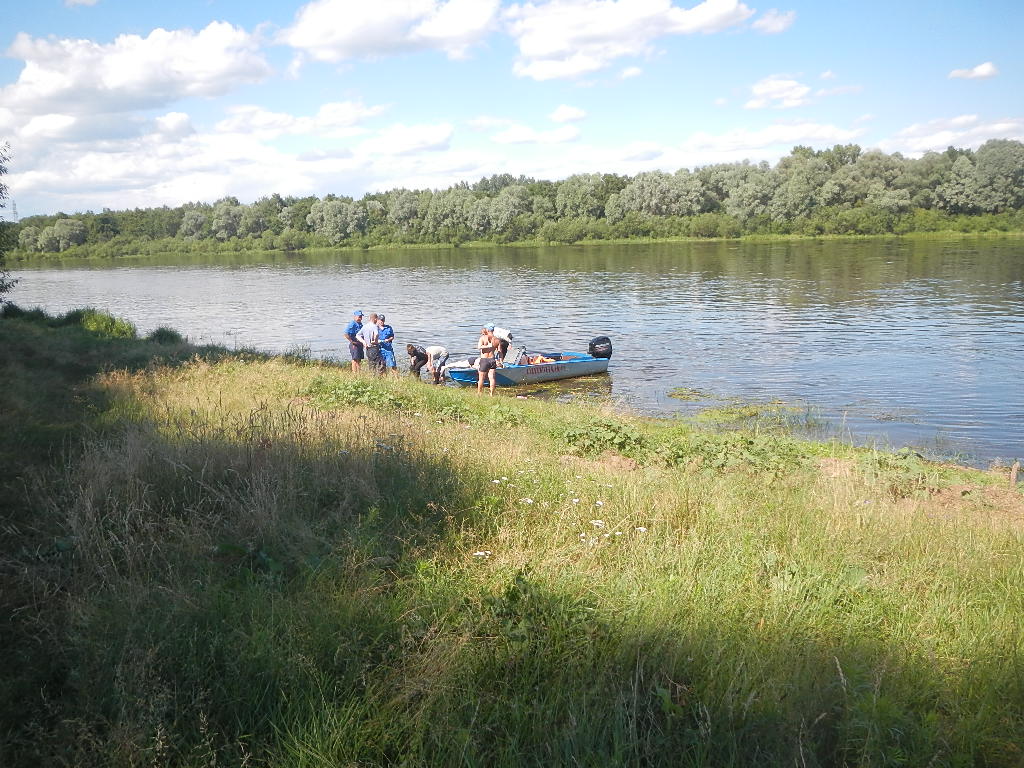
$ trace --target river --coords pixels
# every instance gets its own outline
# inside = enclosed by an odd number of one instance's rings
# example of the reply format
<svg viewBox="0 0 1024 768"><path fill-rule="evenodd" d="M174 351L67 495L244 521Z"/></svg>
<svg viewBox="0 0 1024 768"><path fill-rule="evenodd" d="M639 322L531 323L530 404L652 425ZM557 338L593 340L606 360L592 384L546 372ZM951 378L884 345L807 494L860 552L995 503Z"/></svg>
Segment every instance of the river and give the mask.
<svg viewBox="0 0 1024 768"><path fill-rule="evenodd" d="M471 352L483 322L511 328L517 341L534 351L585 351L592 336L608 335L615 345L609 375L555 387L555 393L609 396L623 407L657 415L690 414L734 400L759 403L779 401L809 414L822 431L858 443L892 447L911 446L927 455L982 466L1024 458L1024 239L958 238L745 243L725 242L438 250L338 251L289 256L271 253L91 261L59 260L7 265L20 282L10 298L24 308L39 306L54 314L89 305L133 321L142 334L166 325L196 341L280 352L304 348L316 356L346 359L340 334L353 309L385 312L397 335L396 350L407 342L445 344L454 354ZM694 399L680 400L668 394L681 387Z"/></svg>

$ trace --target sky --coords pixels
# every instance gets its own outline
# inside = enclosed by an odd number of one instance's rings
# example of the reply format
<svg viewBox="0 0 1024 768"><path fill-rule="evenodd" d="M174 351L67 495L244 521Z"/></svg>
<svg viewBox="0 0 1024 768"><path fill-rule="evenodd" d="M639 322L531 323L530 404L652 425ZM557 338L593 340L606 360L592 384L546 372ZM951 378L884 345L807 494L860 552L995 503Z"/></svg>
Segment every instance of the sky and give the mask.
<svg viewBox="0 0 1024 768"><path fill-rule="evenodd" d="M9 144L7 219L31 215L173 205L233 196L246 204L267 195L361 195L396 188L442 188L502 172L558 181L575 173L667 171L742 160L775 162L798 144L820 149L847 142L913 157L949 146L976 148L990 138L1024 139L1024 56L1018 35L1024 27L1024 4L1017 0L862 0L856 3L803 0L772 5L734 0L371 0L182 0L155 4L126 0L35 0L7 7L0 39L0 144Z"/></svg>

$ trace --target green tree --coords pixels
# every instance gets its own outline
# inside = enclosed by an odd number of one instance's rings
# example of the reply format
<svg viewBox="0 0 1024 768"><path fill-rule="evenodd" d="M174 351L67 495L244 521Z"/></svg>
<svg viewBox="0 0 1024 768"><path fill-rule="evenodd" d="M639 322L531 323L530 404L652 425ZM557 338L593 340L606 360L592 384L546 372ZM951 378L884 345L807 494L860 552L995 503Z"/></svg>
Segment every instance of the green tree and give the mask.
<svg viewBox="0 0 1024 768"><path fill-rule="evenodd" d="M39 228L35 226L29 225L22 228L18 237L18 246L24 250L35 251L38 249L39 236L40 232Z"/></svg>
<svg viewBox="0 0 1024 768"><path fill-rule="evenodd" d="M85 224L79 219L59 219L53 226L55 236L57 240L57 249L62 252L75 245L79 245L85 242L87 232Z"/></svg>
<svg viewBox="0 0 1024 768"><path fill-rule="evenodd" d="M184 212L178 234L184 239L189 240L198 240L203 238L207 221L207 217L200 211L195 209L189 209Z"/></svg>
<svg viewBox="0 0 1024 768"><path fill-rule="evenodd" d="M977 150L974 157L978 207L985 212L999 212L1021 208L1024 204L1024 144L1018 141L1002 139L988 140Z"/></svg>
<svg viewBox="0 0 1024 768"><path fill-rule="evenodd" d="M968 155L962 155L953 162L947 181L938 187L936 191L936 201L938 206L951 213L973 213L980 210L980 197L977 178L973 160Z"/></svg>
<svg viewBox="0 0 1024 768"><path fill-rule="evenodd" d="M211 225L213 236L220 240L226 240L238 236L243 210L237 199L233 197L228 197L218 201L213 210Z"/></svg>

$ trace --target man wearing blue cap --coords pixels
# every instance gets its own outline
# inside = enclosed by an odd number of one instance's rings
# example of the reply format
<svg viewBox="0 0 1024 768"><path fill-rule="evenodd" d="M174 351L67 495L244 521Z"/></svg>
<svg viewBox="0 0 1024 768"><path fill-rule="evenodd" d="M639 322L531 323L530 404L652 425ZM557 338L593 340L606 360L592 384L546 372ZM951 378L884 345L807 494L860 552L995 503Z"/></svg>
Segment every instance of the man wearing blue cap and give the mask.
<svg viewBox="0 0 1024 768"><path fill-rule="evenodd" d="M364 346L357 338L357 334L361 330L363 314L362 310L355 310L353 313L353 319L346 327L343 336L349 343L349 349L351 357L351 368L353 373L359 372L360 368L360 361L364 359Z"/></svg>

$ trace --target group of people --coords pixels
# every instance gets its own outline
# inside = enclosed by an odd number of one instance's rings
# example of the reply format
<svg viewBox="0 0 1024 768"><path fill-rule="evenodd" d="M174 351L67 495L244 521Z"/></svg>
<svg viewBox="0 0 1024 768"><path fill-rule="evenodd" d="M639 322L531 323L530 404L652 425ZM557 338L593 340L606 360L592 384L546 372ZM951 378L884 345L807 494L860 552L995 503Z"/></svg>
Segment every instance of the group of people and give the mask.
<svg viewBox="0 0 1024 768"><path fill-rule="evenodd" d="M352 319L345 328L343 335L349 346L352 372L360 372L364 360L372 373L380 374L397 371L397 367L393 344L395 336L393 328L386 321L386 316L382 313L371 313L365 323L363 310L354 310ZM442 345L423 346L408 344L407 349L410 359L410 372L418 376L425 364L435 383L439 384L442 380L442 369L448 358L448 352Z"/></svg>
<svg viewBox="0 0 1024 768"><path fill-rule="evenodd" d="M393 348L394 330L386 321L385 315L381 313L371 313L367 322L363 322L364 314L362 310L354 310L352 319L345 329L344 336L349 343L352 371L359 372L364 359L372 372L380 374L397 369Z"/></svg>
<svg viewBox="0 0 1024 768"><path fill-rule="evenodd" d="M364 313L360 310L354 310L352 321L345 327L344 336L348 342L353 372L359 372L364 359L372 372L380 374L396 370L396 361L393 348L394 331L382 313L371 313L367 322L363 323ZM479 356L471 359L469 364L478 370L477 393L482 393L485 382L489 385L489 393L493 396L496 384L495 370L502 366L511 340L511 333L490 323L483 326L476 346ZM448 350L442 345L423 346L409 343L406 348L409 356L410 372L418 377L425 366L435 384L442 384L444 375L444 367L449 358ZM554 359L538 355L524 357L522 362L533 365L552 361Z"/></svg>

